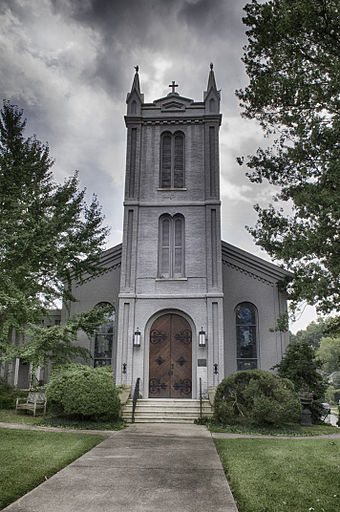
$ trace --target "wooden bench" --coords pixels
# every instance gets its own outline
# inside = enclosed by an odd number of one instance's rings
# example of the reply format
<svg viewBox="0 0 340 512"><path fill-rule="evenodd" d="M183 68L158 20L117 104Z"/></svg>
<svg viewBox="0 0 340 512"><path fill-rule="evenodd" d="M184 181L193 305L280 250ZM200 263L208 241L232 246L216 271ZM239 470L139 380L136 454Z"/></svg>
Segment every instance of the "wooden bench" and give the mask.
<svg viewBox="0 0 340 512"><path fill-rule="evenodd" d="M32 411L34 417L38 409L43 409L43 415L46 411L47 400L44 392L29 392L27 398L17 398L16 403L16 410L25 410ZM25 403L19 403L23 401Z"/></svg>

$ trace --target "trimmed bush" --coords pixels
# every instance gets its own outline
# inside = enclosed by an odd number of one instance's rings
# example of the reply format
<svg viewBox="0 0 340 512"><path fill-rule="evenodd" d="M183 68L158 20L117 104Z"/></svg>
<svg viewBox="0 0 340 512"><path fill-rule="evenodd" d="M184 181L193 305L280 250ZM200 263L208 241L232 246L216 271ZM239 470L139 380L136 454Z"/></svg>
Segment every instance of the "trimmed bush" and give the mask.
<svg viewBox="0 0 340 512"><path fill-rule="evenodd" d="M118 395L118 391L113 381L112 376L111 368L107 367L94 368L79 364L69 364L58 368L52 376L46 391L49 410L54 413L62 416L83 419L106 420L118 420L120 411L120 403Z"/></svg>
<svg viewBox="0 0 340 512"><path fill-rule="evenodd" d="M287 379L283 379L269 372L261 370L247 370L237 372L223 379L217 388L214 405L214 415L215 421L225 424L250 423L258 425L272 425L277 426L283 423L299 422L301 415L301 408L298 396L294 390L293 384Z"/></svg>

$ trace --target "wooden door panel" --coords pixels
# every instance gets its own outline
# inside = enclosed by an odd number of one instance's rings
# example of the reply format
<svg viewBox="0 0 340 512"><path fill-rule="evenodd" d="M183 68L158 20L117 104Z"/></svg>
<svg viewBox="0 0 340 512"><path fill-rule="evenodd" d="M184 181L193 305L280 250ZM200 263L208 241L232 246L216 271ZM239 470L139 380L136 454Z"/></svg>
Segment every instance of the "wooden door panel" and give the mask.
<svg viewBox="0 0 340 512"><path fill-rule="evenodd" d="M154 322L150 334L150 346L149 369L149 394L150 398L170 398L170 328L171 322L170 315L163 315Z"/></svg>
<svg viewBox="0 0 340 512"><path fill-rule="evenodd" d="M171 322L171 365L173 372L171 375L171 396L174 398L192 398L192 337L190 325L188 323L184 318L178 315L172 315Z"/></svg>
<svg viewBox="0 0 340 512"><path fill-rule="evenodd" d="M152 326L150 333L149 368L149 394L150 398L192 398L192 335L190 326L184 318L178 315L172 314L166 314L157 319Z"/></svg>

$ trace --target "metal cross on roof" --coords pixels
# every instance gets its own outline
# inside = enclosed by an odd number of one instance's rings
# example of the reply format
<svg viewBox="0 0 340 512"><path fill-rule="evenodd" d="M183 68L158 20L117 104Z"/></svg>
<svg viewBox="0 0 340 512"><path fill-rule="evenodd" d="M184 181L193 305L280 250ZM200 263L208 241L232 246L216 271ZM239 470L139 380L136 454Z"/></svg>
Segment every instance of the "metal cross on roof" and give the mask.
<svg viewBox="0 0 340 512"><path fill-rule="evenodd" d="M173 83L168 86L172 88L172 93L175 93L175 88L178 87L178 84L175 84L175 81L173 81L171 82Z"/></svg>

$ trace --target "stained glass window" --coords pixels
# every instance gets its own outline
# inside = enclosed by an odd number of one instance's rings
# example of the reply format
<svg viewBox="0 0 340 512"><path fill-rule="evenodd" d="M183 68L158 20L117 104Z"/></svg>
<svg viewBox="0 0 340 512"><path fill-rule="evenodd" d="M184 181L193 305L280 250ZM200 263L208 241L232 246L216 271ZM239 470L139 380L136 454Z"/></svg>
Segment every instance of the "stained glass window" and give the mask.
<svg viewBox="0 0 340 512"><path fill-rule="evenodd" d="M111 306L111 311L107 313L104 323L99 326L95 334L94 345L94 367L103 366L107 366L111 365L112 359L112 352L113 344L115 340L115 332L116 322L115 311L113 307L109 303L104 302L97 304L97 307L104 307Z"/></svg>
<svg viewBox="0 0 340 512"><path fill-rule="evenodd" d="M257 327L256 323L257 317L257 312L255 306L247 301L238 305L235 312L236 314L236 329L237 351L237 369L240 370L257 369Z"/></svg>

